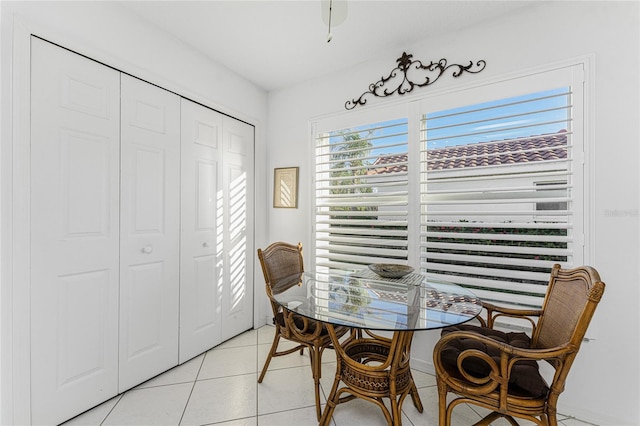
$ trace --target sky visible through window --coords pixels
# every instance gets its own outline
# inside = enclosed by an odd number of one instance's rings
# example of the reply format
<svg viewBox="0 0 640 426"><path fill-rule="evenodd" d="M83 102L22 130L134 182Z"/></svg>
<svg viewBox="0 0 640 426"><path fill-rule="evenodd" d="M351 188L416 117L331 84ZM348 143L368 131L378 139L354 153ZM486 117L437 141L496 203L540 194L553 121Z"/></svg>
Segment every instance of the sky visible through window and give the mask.
<svg viewBox="0 0 640 426"><path fill-rule="evenodd" d="M423 118L423 122L428 124L422 138L427 144L427 149L435 149L468 144L508 140L555 133L564 130L569 131L570 119L569 115L571 94L569 86L561 88L525 95L430 113ZM395 154L405 151L406 147L385 146L398 142L406 141L406 118L376 124L378 128L370 139L376 154ZM351 131L360 132L364 135L372 126L366 125L352 128ZM331 138L331 144L343 141L336 131Z"/></svg>
<svg viewBox="0 0 640 426"><path fill-rule="evenodd" d="M427 114L426 118L428 123L426 140L428 149L434 149L467 144L507 140L554 133L567 129L570 92L568 88L561 88L543 92L505 99Z"/></svg>

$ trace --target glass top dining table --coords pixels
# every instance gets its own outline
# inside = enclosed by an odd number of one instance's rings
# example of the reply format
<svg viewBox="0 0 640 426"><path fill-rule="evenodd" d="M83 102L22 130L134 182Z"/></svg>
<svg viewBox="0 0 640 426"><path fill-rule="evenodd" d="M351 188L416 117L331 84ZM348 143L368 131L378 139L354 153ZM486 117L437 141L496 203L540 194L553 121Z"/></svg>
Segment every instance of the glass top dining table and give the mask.
<svg viewBox="0 0 640 426"><path fill-rule="evenodd" d="M433 280L421 274L413 273L394 279L380 277L369 269L355 271L307 272L283 278L271 284L272 298L285 309L284 319L294 324L294 314L324 323L336 354L336 376L319 424L325 426L329 424L336 406L355 397L376 403L382 410L389 424L401 424L400 409L405 398L409 393L418 412L423 412L423 407L409 367L412 337L415 331L435 329L466 322L476 317L482 309L481 301L469 290L452 282ZM338 326L348 326L352 332L346 338L340 339L334 328ZM391 412L379 401L383 396L391 399ZM393 337L382 336L377 332L392 332ZM378 367L368 365L373 361L380 363ZM350 393L351 397L340 397L344 393Z"/></svg>
<svg viewBox="0 0 640 426"><path fill-rule="evenodd" d="M480 300L469 290L455 283L431 279L421 274L411 273L401 278L382 278L366 268L358 271L307 272L284 278L274 285L272 290L275 301L291 312L325 323L379 331L411 331L437 329L466 322L477 316L482 308Z"/></svg>

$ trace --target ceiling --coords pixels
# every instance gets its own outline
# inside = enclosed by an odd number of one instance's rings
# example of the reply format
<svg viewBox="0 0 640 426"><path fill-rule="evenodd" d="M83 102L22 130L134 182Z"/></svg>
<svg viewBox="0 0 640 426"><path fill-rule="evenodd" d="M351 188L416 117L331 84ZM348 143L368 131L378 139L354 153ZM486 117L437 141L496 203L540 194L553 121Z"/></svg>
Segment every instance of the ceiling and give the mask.
<svg viewBox="0 0 640 426"><path fill-rule="evenodd" d="M398 56L409 45L432 36L455 32L467 27L484 24L523 8L529 7L542 0L524 1L505 0L499 1L444 1L416 0L410 1L348 0L344 22L332 28L333 39L327 43L328 28L322 17L322 6L327 7L329 0L301 0L295 1L267 0L147 1L120 1L123 6L143 19L161 28L216 62L223 65L267 91L287 87L350 67L389 52L397 52Z"/></svg>

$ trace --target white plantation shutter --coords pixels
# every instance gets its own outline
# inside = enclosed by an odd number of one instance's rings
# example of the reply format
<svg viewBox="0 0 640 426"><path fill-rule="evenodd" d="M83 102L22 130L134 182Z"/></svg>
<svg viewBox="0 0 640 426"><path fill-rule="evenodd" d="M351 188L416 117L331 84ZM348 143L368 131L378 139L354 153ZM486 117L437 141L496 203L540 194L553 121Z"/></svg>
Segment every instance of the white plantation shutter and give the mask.
<svg viewBox="0 0 640 426"><path fill-rule="evenodd" d="M407 118L320 133L317 137L316 146L315 199L315 254L316 268L358 269L370 264L390 261L406 264L408 255L407 231L408 223L408 210Z"/></svg>
<svg viewBox="0 0 640 426"><path fill-rule="evenodd" d="M567 268L574 265L576 246L582 251L582 221L574 218L581 209L581 184L576 182L576 141L573 102L580 87L563 86L523 96L495 100L465 107L423 114L421 146L421 269L428 277L445 278L455 277L455 281L471 288L482 299L508 305L524 307L538 307L542 304L551 267L557 262Z"/></svg>

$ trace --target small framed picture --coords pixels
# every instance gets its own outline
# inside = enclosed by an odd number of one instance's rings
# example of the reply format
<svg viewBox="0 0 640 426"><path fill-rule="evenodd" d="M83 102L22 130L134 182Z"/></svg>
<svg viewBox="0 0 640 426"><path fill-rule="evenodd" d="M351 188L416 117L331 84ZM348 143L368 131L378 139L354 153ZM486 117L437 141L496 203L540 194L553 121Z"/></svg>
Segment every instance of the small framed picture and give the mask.
<svg viewBox="0 0 640 426"><path fill-rule="evenodd" d="M290 167L286 168L274 168L274 189L273 208L297 208L298 174L298 167Z"/></svg>

